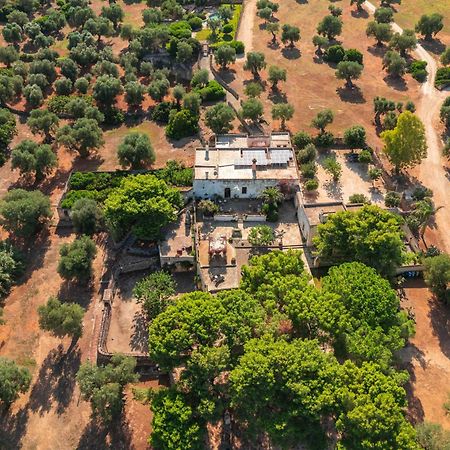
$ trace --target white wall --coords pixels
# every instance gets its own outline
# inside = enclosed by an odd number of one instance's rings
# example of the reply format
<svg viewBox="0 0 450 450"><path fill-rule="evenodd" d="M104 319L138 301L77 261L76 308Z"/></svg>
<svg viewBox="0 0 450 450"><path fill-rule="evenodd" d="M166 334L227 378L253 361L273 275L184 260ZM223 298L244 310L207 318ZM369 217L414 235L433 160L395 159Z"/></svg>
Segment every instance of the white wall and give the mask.
<svg viewBox="0 0 450 450"><path fill-rule="evenodd" d="M194 180L193 187L196 198L210 198L216 195L224 198L225 188L230 188L231 193L230 198L257 198L266 187L275 186L278 184L279 180ZM247 193L242 195L242 187L247 187Z"/></svg>

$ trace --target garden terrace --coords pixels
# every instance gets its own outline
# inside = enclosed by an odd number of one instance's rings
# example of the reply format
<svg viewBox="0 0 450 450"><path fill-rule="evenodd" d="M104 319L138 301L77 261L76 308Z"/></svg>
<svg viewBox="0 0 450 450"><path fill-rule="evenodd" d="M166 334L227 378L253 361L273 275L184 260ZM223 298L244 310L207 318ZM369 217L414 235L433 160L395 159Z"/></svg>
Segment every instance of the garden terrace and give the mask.
<svg viewBox="0 0 450 450"><path fill-rule="evenodd" d="M64 210L70 210L76 200L80 198L91 198L102 204L106 199L111 191L119 186L122 180L127 176L139 174L152 174L165 181L170 185L182 188L190 188L192 184L193 170L178 163L168 163L165 168L152 170L138 171L122 171L122 170L102 172L73 172L69 178L66 191L62 197L59 207Z"/></svg>

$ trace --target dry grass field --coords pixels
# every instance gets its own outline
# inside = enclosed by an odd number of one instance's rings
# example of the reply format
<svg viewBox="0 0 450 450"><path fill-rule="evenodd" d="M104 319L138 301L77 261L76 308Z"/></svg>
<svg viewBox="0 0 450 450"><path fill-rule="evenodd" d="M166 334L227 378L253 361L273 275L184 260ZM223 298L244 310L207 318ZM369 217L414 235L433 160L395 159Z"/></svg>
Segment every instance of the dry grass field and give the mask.
<svg viewBox="0 0 450 450"><path fill-rule="evenodd" d="M365 32L367 24L371 19L366 13L357 14L354 7L350 7L346 1L337 4L343 8L343 32L339 39L345 48L356 48L364 54L364 70L361 79L354 82L358 89L350 90L344 88L344 82L335 78L335 68L319 59L315 54L312 38L316 33L317 24L328 12L329 0L317 0L305 3L294 0L287 0L279 4L280 8L276 16L279 20L280 26L287 24L299 26L301 33L301 39L294 50L285 49L282 43L276 48L270 47L270 35L264 28L263 21L256 17L253 38L253 50L263 52L266 56L267 66L274 65L287 69L287 83L280 83L280 92L274 95L268 84L262 97L265 105L265 119L271 123L270 113L273 103L287 101L295 106L295 117L288 123L288 127L294 132L304 129L310 131L310 121L321 109L330 108L335 112L335 122L329 129L338 135L342 135L342 131L351 125L360 124L366 127L370 144L380 147L380 143L376 136L373 124L373 97L383 96L399 102L404 102L408 100L418 101L420 85L408 75L404 77L404 82L389 79L382 69L382 58L386 48L378 48L374 46L374 40L367 38ZM237 63L229 75L232 86L243 95L243 85L251 80L251 74L242 70L242 63ZM267 71L262 71L262 79L267 81Z"/></svg>
<svg viewBox="0 0 450 450"><path fill-rule="evenodd" d="M444 17L444 28L437 36L437 40L441 41L443 45L450 46L450 2L447 0L403 0L400 5L394 5L397 12L395 15L395 21L403 28L408 28L413 29L420 17L424 14L441 13Z"/></svg>

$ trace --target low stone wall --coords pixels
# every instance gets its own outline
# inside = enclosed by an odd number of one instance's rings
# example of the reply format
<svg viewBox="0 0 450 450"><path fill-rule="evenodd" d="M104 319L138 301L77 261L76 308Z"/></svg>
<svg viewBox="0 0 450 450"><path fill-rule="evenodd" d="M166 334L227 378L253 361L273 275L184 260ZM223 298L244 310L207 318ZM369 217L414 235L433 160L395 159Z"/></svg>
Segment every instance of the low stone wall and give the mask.
<svg viewBox="0 0 450 450"><path fill-rule="evenodd" d="M108 283L108 287L104 290L102 300L103 304L103 308L99 334L97 345L97 365L104 365L108 363L113 355L113 353L109 352L106 344L112 316L112 304L114 300L116 288L116 281L121 273L129 273L132 271L142 270L138 264L131 264L130 266L124 267L120 267L115 271L112 274ZM134 358L136 361L136 368L139 370L145 370L148 375L157 378L160 374L159 368L150 358L147 353L125 353L125 355Z"/></svg>

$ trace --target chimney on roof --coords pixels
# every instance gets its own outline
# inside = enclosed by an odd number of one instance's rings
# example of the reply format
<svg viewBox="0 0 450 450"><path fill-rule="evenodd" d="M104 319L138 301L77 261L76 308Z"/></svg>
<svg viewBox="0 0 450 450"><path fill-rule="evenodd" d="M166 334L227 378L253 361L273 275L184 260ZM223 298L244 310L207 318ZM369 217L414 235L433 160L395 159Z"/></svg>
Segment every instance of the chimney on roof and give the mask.
<svg viewBox="0 0 450 450"><path fill-rule="evenodd" d="M240 148L240 156L242 159L243 155L243 150L244 149Z"/></svg>
<svg viewBox="0 0 450 450"><path fill-rule="evenodd" d="M205 160L209 160L209 144L206 144L205 149Z"/></svg>
<svg viewBox="0 0 450 450"><path fill-rule="evenodd" d="M253 158L252 163L252 172L253 178L256 178L257 160L256 158Z"/></svg>

